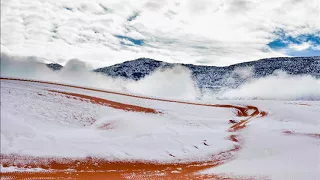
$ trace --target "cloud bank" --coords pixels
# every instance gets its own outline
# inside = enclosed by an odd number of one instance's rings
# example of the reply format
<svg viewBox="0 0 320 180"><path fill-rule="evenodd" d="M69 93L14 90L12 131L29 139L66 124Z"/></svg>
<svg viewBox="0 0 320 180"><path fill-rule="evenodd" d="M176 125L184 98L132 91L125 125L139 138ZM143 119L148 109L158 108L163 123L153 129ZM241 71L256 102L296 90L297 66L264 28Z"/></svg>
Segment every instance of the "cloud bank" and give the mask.
<svg viewBox="0 0 320 180"><path fill-rule="evenodd" d="M22 56L34 56L43 58L48 62L54 62L65 64L70 59L80 59L90 64L94 67L101 67L141 57L146 57L171 62L177 62L213 65L226 65L268 57L296 55L319 55L320 24L319 20L320 6L318 0L217 0L201 0L197 1L191 0L180 1L176 0L143 0L139 1L127 0L49 0L45 1L39 0L1 0L1 51ZM308 39L302 37L313 37Z"/></svg>
<svg viewBox="0 0 320 180"><path fill-rule="evenodd" d="M320 100L320 80L308 75L299 76L295 76L289 75L283 72L276 72L271 75L264 78L254 79L250 81L235 89L229 89L221 93L218 93L215 97L222 99L256 99L279 100Z"/></svg>
<svg viewBox="0 0 320 180"><path fill-rule="evenodd" d="M233 76L238 76L246 82L237 88L224 88L219 92L215 92L199 88L192 78L190 70L185 67L180 66L176 66L166 69L159 68L151 74L138 81L131 80L120 78L115 78L90 71L90 67L84 62L74 59L70 60L62 70L58 71L53 71L34 57L12 57L1 53L1 77L11 77L32 79L57 82L116 91L154 97L169 99L190 100L194 100L207 102L211 100L226 99L254 99L277 100L320 100L320 80L308 75L300 76L292 76L280 71L263 78L252 78L252 68L239 68L234 70L227 79L228 87L233 83Z"/></svg>

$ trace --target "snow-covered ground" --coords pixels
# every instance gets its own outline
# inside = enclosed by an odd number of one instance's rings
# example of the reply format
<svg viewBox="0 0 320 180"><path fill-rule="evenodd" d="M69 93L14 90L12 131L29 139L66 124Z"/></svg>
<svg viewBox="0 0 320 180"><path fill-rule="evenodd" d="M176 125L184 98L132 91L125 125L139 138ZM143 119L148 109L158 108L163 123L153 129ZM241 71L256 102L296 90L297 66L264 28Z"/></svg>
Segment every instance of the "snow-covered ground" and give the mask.
<svg viewBox="0 0 320 180"><path fill-rule="evenodd" d="M91 156L99 156L107 158L124 160L128 159L169 161L181 159L200 160L216 152L226 150L233 146L232 142L225 140L228 136L227 130L229 126L227 118L237 118L231 109L215 108L161 102L105 93L66 87L36 83L1 80L1 129L1 151L3 155L13 153L36 156L82 157ZM69 98L59 94L47 91L48 89L85 94L123 103L148 107L164 112L160 114L150 114L124 111L101 105ZM203 145L204 139L210 144L216 144L213 146L207 146ZM100 128L106 123L111 127ZM175 155L175 159L168 154ZM197 150L194 146L199 146Z"/></svg>
<svg viewBox="0 0 320 180"><path fill-rule="evenodd" d="M217 167L203 171L202 173L228 174L252 176L267 177L271 179L287 180L291 179L298 180L302 179L314 180L320 178L320 101L308 102L294 102L272 101L251 101L241 103L249 103L258 107L268 112L268 116L262 118L251 122L249 127L241 132L244 142L242 149L237 154L234 160Z"/></svg>
<svg viewBox="0 0 320 180"><path fill-rule="evenodd" d="M209 104L219 104L220 106L188 102L173 102L100 91L45 83L14 80L1 79L1 172L24 170L13 167L4 167L4 163L12 163L9 157L14 156L19 162L19 157L79 158L94 157L110 160L125 161L139 161L167 163L196 162L211 162L218 161L215 166L196 172L199 176L212 174L230 177L235 177L239 176L272 179L320 179L320 101L290 101L234 100L214 101ZM237 129L228 120L243 121L245 128ZM237 108L247 108L248 114L241 114ZM229 107L220 105L235 105ZM250 109L247 105L255 107ZM266 116L261 112L267 112Z"/></svg>

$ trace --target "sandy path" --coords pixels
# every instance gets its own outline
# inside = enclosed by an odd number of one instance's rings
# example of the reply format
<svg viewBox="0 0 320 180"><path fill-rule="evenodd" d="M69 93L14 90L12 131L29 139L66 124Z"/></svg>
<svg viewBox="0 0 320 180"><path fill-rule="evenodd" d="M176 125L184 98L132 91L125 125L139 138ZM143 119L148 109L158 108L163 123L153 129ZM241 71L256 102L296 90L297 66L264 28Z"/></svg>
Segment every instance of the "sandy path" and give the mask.
<svg viewBox="0 0 320 180"><path fill-rule="evenodd" d="M147 108L139 106L126 104L108 100L96 97L90 96L85 95L76 93L65 92L53 90L48 90L48 91L61 94L66 95L67 98L73 97L77 97L81 99L79 100L88 100L92 103L98 104L111 107L117 109L121 109L121 110L137 112L150 113L157 114L162 112L160 112L150 108Z"/></svg>
<svg viewBox="0 0 320 180"><path fill-rule="evenodd" d="M59 178L63 179L67 178L80 179L122 179L126 178L135 179L199 179L207 178L224 179L236 179L214 175L196 175L195 172L220 165L233 159L236 151L240 150L241 146L241 140L234 134L229 136L229 140L238 143L231 149L217 154L213 154L210 161L202 162L194 162L170 164L161 164L154 162L114 162L99 158L89 157L81 159L60 158L60 159L44 157L43 158L35 157L28 157L16 155L1 155L1 162L4 167L14 165L21 167L38 167L52 171L45 173L37 172L29 173L23 172L1 173L3 177L22 179L27 178L36 179ZM244 119L233 125L227 130L230 132L235 132L245 128L247 123L254 117L262 117L268 114L254 106L249 106L243 107L230 105L193 103L181 101L166 100L162 99L145 97L95 89L63 84L10 78L0 78L2 80L8 80L34 82L83 89L92 91L108 93L138 98L172 103L176 103L219 108L228 108L237 110L236 115L239 117L244 117ZM85 100L94 103L128 111L151 113L162 113L153 109L149 108L126 104L121 103L100 98L76 93L65 92L53 90L49 90L50 92L63 95L67 98L76 97L81 100ZM74 171L65 171L68 169L74 169ZM247 180L252 178L243 178Z"/></svg>

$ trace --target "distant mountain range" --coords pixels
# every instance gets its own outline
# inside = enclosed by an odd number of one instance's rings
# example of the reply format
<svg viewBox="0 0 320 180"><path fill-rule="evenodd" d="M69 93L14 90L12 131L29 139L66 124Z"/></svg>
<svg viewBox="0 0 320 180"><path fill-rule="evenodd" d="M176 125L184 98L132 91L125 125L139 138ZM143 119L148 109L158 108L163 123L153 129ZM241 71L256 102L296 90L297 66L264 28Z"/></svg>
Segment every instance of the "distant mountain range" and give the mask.
<svg viewBox="0 0 320 180"><path fill-rule="evenodd" d="M283 57L263 59L255 61L241 63L223 67L194 65L190 64L186 64L168 63L147 58L141 58L134 60L128 61L118 64L93 70L95 72L104 74L115 77L122 77L134 80L139 80L155 71L158 67L164 69L174 67L175 65L179 65L189 68L192 74L192 77L197 83L200 88L208 88L214 90L219 90L223 87L235 88L237 87L251 78L258 78L267 76L273 74L275 71L280 70L292 75L310 75L320 79L320 56L316 56L314 57ZM246 68L252 68L250 76L244 76L236 71ZM48 67L54 70L59 70L63 68L63 66L56 64L47 64Z"/></svg>

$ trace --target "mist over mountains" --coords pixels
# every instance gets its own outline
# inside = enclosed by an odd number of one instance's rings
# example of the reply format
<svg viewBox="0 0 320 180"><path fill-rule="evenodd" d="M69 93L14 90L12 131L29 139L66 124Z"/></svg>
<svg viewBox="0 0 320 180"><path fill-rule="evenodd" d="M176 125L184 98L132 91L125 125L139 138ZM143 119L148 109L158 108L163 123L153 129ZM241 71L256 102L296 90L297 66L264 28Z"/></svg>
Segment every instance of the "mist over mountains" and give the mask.
<svg viewBox="0 0 320 180"><path fill-rule="evenodd" d="M242 63L222 67L212 66L204 66L189 64L168 63L147 58L141 58L114 65L93 70L95 72L114 77L121 77L123 78L137 81L151 74L157 70L164 71L167 69L177 66L185 67L190 70L193 79L197 84L200 89L208 89L218 91L225 87L232 88L236 88L250 79L266 77L278 72L283 72L292 75L310 75L317 78L320 78L320 56L316 56L314 57L282 57L262 59L260 60ZM54 70L59 70L63 68L63 66L56 64L48 64L47 66Z"/></svg>
<svg viewBox="0 0 320 180"><path fill-rule="evenodd" d="M45 60L34 57L23 57L1 54L1 77L9 77L47 81L109 90L113 91L140 95L153 97L186 100L200 100L209 101L217 99L257 99L280 100L320 100L320 57L305 57L273 58L237 64L225 67L205 66L200 66L189 64L173 64L146 58L142 58L107 67L97 69L93 69L89 64L80 60L74 59L69 60L64 66L57 64L46 64Z"/></svg>

